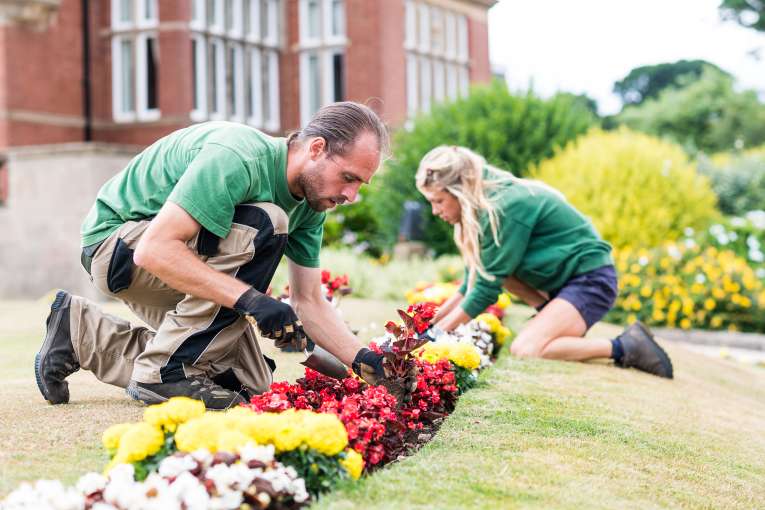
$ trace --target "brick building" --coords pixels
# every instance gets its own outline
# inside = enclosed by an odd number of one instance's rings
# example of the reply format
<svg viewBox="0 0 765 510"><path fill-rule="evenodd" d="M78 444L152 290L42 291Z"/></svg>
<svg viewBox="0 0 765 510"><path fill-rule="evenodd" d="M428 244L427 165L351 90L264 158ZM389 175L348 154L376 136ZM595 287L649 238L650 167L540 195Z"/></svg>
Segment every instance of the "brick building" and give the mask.
<svg viewBox="0 0 765 510"><path fill-rule="evenodd" d="M223 119L244 122L277 135L299 127L322 105L341 99L367 102L392 126L401 126L408 117L436 102L466 94L469 84L491 80L488 52L487 12L495 0L0 0L0 158L7 161L0 170L0 231L9 232L3 225L26 220L50 192L49 206L65 196L69 209L83 215L93 198L93 188L121 167L135 150L176 129L204 120ZM53 172L61 152L70 171L58 179L59 190L39 189L49 176L32 173ZM73 215L70 235L76 242L79 216ZM78 150L89 168L77 173ZM0 240L0 259L6 246L13 240ZM7 289L0 274L0 296ZM32 264L33 254L27 252L25 264ZM83 183L85 178L99 181Z"/></svg>

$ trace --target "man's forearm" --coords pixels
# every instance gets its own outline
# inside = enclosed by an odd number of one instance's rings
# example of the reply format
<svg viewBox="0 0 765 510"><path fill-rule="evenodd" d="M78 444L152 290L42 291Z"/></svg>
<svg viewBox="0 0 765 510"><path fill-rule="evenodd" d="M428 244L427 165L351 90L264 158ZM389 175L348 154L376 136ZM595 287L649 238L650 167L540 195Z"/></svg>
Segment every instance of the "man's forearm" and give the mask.
<svg viewBox="0 0 765 510"><path fill-rule="evenodd" d="M237 300L250 286L238 279L209 267L192 252L183 241L166 240L168 241L155 241L152 245L152 251L148 254L144 253L134 259L136 263L174 289L182 293L192 295L218 304L229 308L233 307Z"/></svg>
<svg viewBox="0 0 765 510"><path fill-rule="evenodd" d="M348 328L336 310L323 297L315 300L297 301L291 303L303 323L304 330L311 339L318 345L334 355L347 366L351 366L356 354L363 346Z"/></svg>

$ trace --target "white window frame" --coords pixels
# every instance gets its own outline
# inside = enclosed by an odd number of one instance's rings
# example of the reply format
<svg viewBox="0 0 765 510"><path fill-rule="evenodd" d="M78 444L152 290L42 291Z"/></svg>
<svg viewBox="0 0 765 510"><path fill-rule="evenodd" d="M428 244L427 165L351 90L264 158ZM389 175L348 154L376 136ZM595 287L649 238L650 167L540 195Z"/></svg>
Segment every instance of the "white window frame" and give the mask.
<svg viewBox="0 0 765 510"><path fill-rule="evenodd" d="M192 120L198 122L204 120L207 116L208 107L207 100L208 96L207 87L207 43L205 37L195 33L192 38L196 43L196 51L193 56L197 72L195 79L195 88L197 108L192 110L191 115Z"/></svg>
<svg viewBox="0 0 765 510"><path fill-rule="evenodd" d="M137 29L155 28L159 25L159 4L158 0L133 0L136 7L135 19L136 21L135 25ZM148 11L146 8L146 2L149 1L153 6L153 17L148 17Z"/></svg>
<svg viewBox="0 0 765 510"><path fill-rule="evenodd" d="M260 33L263 45L273 48L277 48L279 45L280 23L280 5L279 0L266 0L268 5L268 10L267 14L268 18L267 26L270 27L267 37ZM262 17L262 10L260 14Z"/></svg>
<svg viewBox="0 0 765 510"><path fill-rule="evenodd" d="M341 33L333 33L333 6L334 0L323 0L323 39L326 44L333 44L342 45L346 43L346 30L347 26L346 17L345 2L340 3L342 7L341 28Z"/></svg>
<svg viewBox="0 0 765 510"><path fill-rule="evenodd" d="M210 120L225 120L227 115L226 108L226 71L225 67L226 51L226 46L223 39L216 37L211 37L209 41L210 54L215 53L216 55L213 69L212 57L210 64L211 80L215 80L215 89L209 92L211 100L209 114ZM219 111L213 111L213 108L216 103L219 107ZM211 96L215 93L215 97Z"/></svg>
<svg viewBox="0 0 765 510"><path fill-rule="evenodd" d="M133 17L132 21L123 21L120 19L121 9L121 4L123 0L111 0L111 27L113 31L132 29L135 25L137 9L136 8L136 0L132 0L133 4Z"/></svg>
<svg viewBox="0 0 765 510"><path fill-rule="evenodd" d="M233 12L232 17L232 28L228 29L227 33L228 37L240 39L244 36L244 27L242 14L243 12L243 4L242 0L225 0L231 2Z"/></svg>
<svg viewBox="0 0 765 510"><path fill-rule="evenodd" d="M158 108L149 108L148 105L147 67L146 56L148 48L148 41L153 39L155 48L158 48L158 38L156 33L146 32L141 32L136 37L135 51L136 63L135 75L136 81L136 108L138 120L145 121L151 121L159 119L161 115Z"/></svg>
<svg viewBox="0 0 765 510"><path fill-rule="evenodd" d="M245 123L274 132L280 130L279 85L280 34L278 26L281 15L281 0L251 0L247 9L244 0L234 0L228 5L232 7L232 23L228 29L225 18L226 7L225 0L213 0L219 22L213 26L208 24L208 17L193 21L190 25L197 52L193 57L197 63L198 73L196 77L197 108L191 112L191 119L196 122L207 120L228 120ZM263 12L261 3L266 3L269 31L264 39L260 31ZM244 16L249 16L249 30L245 33ZM264 76L263 66L267 66L268 76ZM217 102L220 111L212 111ZM213 69L213 52L216 65ZM266 108L271 115L266 118Z"/></svg>
<svg viewBox="0 0 765 510"><path fill-rule="evenodd" d="M268 81L269 95L268 99L269 103L270 117L263 121L265 129L274 132L278 131L280 126L280 121L279 82L279 60L277 51L272 49L265 51L268 60L269 74Z"/></svg>
<svg viewBox="0 0 765 510"><path fill-rule="evenodd" d="M132 44L133 51L132 55L133 65L135 65L136 46L135 39L128 35L121 35L112 37L112 107L113 117L116 122L134 122L136 119L136 104L134 99L132 109L127 110L123 108L122 102L126 95L123 85L122 73L123 67L122 42L127 41ZM136 85L136 71L134 67L132 71L131 81L134 88ZM134 95L135 88L131 91Z"/></svg>
<svg viewBox="0 0 765 510"><path fill-rule="evenodd" d="M412 0L406 0L405 5L405 33L404 48L407 50L414 50L417 46L417 7Z"/></svg>
<svg viewBox="0 0 765 510"><path fill-rule="evenodd" d="M205 30L206 28L205 24L207 19L206 14L206 7L207 3L206 0L191 0L193 4L192 17L190 26L192 30ZM195 12L197 16L194 17Z"/></svg>
<svg viewBox="0 0 765 510"><path fill-rule="evenodd" d="M245 35L248 42L256 43L260 41L261 33L260 35L261 11L260 7L261 1L259 0L250 0L250 9L248 14L250 18L250 31Z"/></svg>
<svg viewBox="0 0 765 510"><path fill-rule="evenodd" d="M469 90L469 28L467 15L443 5L431 5L424 0L405 0L405 35L403 43L406 59L406 77L407 111L410 118L421 112L428 112L433 104L445 101L452 101L467 94Z"/></svg>
<svg viewBox="0 0 765 510"><path fill-rule="evenodd" d="M418 48L420 52L426 53L431 50L430 37L431 33L430 10L430 5L423 3L418 3Z"/></svg>
<svg viewBox="0 0 765 510"><path fill-rule="evenodd" d="M457 57L460 62L467 63L469 58L468 35L468 28L467 17L464 15L459 15L457 19Z"/></svg>
<svg viewBox="0 0 765 510"><path fill-rule="evenodd" d="M207 30L212 34L219 35L223 35L225 32L225 11L224 0L213 0L213 9L215 13L215 18L216 22L207 26ZM208 15L211 13L207 13Z"/></svg>
<svg viewBox="0 0 765 510"><path fill-rule="evenodd" d="M245 122L246 112L244 89L245 85L244 74L244 51L243 46L239 43L229 43L226 48L226 59L228 60L230 54L228 50L233 50L234 55L233 62L231 62L232 68L232 83L234 90L234 97L230 98L233 106L233 110L226 113L229 119L236 122ZM228 111L228 85L226 91L226 108Z"/></svg>
<svg viewBox="0 0 765 510"><path fill-rule="evenodd" d="M347 44L347 20L345 8L346 4L342 4L342 26L339 33L332 33L333 0L316 0L319 8L319 17L318 38L309 33L309 0L299 0L300 59L299 69L300 77L300 114L301 122L304 126L315 113L312 103L312 96L318 86L319 101L318 108L335 101L334 92L335 87L333 63L335 55L341 55L345 58L345 48ZM318 75L316 83L312 82L312 78L309 71L309 59L315 55L318 59ZM344 58L343 79L347 74L347 64Z"/></svg>
<svg viewBox="0 0 765 510"><path fill-rule="evenodd" d="M418 100L419 96L418 63L418 57L413 54L408 54L406 57L406 75L407 97L407 109L410 116L413 116L417 113L419 105Z"/></svg>

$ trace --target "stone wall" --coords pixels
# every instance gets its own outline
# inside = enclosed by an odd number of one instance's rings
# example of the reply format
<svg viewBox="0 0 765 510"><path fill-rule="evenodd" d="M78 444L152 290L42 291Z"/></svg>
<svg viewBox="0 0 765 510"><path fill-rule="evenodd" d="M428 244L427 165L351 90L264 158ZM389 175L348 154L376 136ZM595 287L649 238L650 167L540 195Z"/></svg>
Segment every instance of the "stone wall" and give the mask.
<svg viewBox="0 0 765 510"><path fill-rule="evenodd" d="M102 144L76 143L13 149L9 153L9 191L6 206L0 206L0 299L38 298L54 289L61 288L91 298L100 296L91 285L79 262L80 248L80 226L102 184L123 168L139 149Z"/></svg>

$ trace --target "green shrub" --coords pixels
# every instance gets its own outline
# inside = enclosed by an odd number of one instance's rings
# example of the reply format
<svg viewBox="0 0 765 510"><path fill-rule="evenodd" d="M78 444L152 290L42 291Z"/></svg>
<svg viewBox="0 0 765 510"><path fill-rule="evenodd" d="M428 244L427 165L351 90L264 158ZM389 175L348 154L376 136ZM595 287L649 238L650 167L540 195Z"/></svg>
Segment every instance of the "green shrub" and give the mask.
<svg viewBox="0 0 765 510"><path fill-rule="evenodd" d="M738 145L755 146L765 142L765 105L759 99L755 90L738 90L732 77L726 73L707 67L699 79L687 75L678 79L678 87L664 89L657 98L646 101L638 106L628 106L615 118L616 122L646 133L668 138L680 144L690 153L701 151L709 153L731 150Z"/></svg>
<svg viewBox="0 0 765 510"><path fill-rule="evenodd" d="M452 227L431 215L429 205L416 189L414 178L419 161L430 149L443 144L463 145L470 148L487 158L489 162L499 167L523 175L529 165L552 155L554 151L587 130L596 119L583 103L570 95L560 95L548 100L539 99L531 92L520 95L512 95L504 84L495 83L489 86L474 88L467 98L452 103L435 106L429 115L417 117L409 130L403 129L394 136L393 158L374 182L374 190L370 198L385 241L390 245L395 241L403 208L402 204L407 200L419 200L427 206L425 217L426 243L438 253L453 253L456 249L452 240Z"/></svg>
<svg viewBox="0 0 765 510"><path fill-rule="evenodd" d="M699 172L709 177L713 189L718 196L719 208L723 213L731 215L744 215L748 212L765 208L765 150L761 149L746 152L739 155L723 156L719 155L709 158L701 156L698 163Z"/></svg>
<svg viewBox="0 0 765 510"><path fill-rule="evenodd" d="M679 238L686 227L705 229L718 215L715 206L715 197L705 177L699 175L679 146L623 128L614 132L606 132L596 129L568 146L554 157L541 163L532 173L535 177L562 191L575 207L590 218L601 235L615 246L654 247L665 241Z"/></svg>
<svg viewBox="0 0 765 510"><path fill-rule="evenodd" d="M379 223L371 207L370 194L375 192L374 188L367 186L362 186L360 193L360 200L356 203L340 207L330 213L325 221L323 242L324 246L339 249L349 248L369 256L378 257L382 254L385 246L384 237L380 232Z"/></svg>

